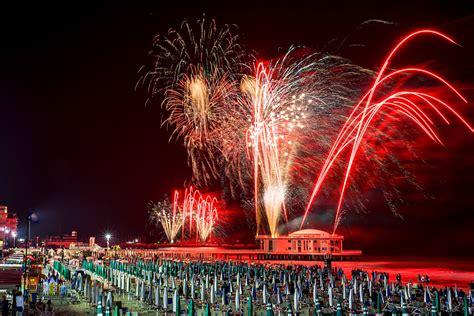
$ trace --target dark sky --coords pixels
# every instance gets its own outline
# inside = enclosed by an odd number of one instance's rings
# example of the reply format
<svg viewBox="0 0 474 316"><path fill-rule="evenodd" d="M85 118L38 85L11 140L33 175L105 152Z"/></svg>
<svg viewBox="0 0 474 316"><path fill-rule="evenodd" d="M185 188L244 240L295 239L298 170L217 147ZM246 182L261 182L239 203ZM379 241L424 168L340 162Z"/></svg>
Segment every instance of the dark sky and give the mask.
<svg viewBox="0 0 474 316"><path fill-rule="evenodd" d="M2 5L0 21L1 36L0 63L0 201L20 216L20 229L24 231L24 220L29 208L40 213L41 222L34 226L34 234L44 235L64 233L76 229L82 237L102 235L106 230L125 238L145 235L146 204L181 186L190 175L184 150L177 144L168 142L169 133L159 128L161 117L156 107L144 108L144 91L135 91L138 70L146 61L153 36L178 25L185 18L193 20L205 13L220 23L237 24L244 35L246 46L257 51L262 58L271 58L279 53L278 47L285 48L292 44L300 44L339 53L364 66L375 67L380 63L388 48L406 32L422 27L432 27L448 32L464 46L461 50L425 49L415 46L415 53L405 55L414 62L437 59L449 79L462 83L465 93L473 101L474 11L469 1L399 1L348 2L314 1L218 2L193 1L188 4L182 1L65 1L59 2L39 1ZM414 253L417 236L431 236L431 242L424 244L427 253L452 253L460 256L473 242L472 228L474 224L472 186L474 163L473 140L464 129L448 132L448 148L431 148L421 155L430 160L431 167L421 170L427 186L437 199L412 204L404 213L405 221L396 220L388 213L374 211L369 215L351 217L343 230L349 238L349 244L372 253L382 253L387 246L399 252ZM336 48L349 33L351 43L365 44L360 48ZM370 19L393 21L395 25L376 24L361 28L359 24ZM456 238L456 243L446 242L450 238Z"/></svg>

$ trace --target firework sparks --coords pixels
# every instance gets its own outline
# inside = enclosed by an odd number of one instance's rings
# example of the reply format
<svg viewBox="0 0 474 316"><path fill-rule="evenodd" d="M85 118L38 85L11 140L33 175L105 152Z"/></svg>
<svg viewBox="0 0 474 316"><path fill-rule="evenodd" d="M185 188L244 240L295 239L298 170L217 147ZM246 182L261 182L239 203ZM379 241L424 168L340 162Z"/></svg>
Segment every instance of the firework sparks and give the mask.
<svg viewBox="0 0 474 316"><path fill-rule="evenodd" d="M150 218L154 223L161 225L168 239L172 244L176 239L184 222L184 218L183 214L179 208L177 207L176 203L171 204L169 200L166 198L161 201L155 202L157 203L151 202L149 204L149 212Z"/></svg>
<svg viewBox="0 0 474 316"><path fill-rule="evenodd" d="M271 74L276 76L280 74L272 73L268 74L263 64L259 63L257 70L257 76L254 84L247 84L243 87L244 91L254 86L252 115L253 119L252 124L247 132L247 140L249 148L249 156L253 159L255 212L257 217L257 235L260 222L259 200L260 194L260 186L263 186L263 205L271 236L278 236L278 224L281 214L285 209L285 195L287 183L288 167L291 163L291 153L296 144L296 133L292 131L304 127L298 119L305 117L304 108L296 102L295 90L302 88L297 86L299 72L292 71L298 68L287 67L281 77L271 78ZM274 69L279 69L286 59L275 64ZM285 219L289 220L285 211ZM298 99L304 98L303 93Z"/></svg>
<svg viewBox="0 0 474 316"><path fill-rule="evenodd" d="M294 50L290 49L282 58L265 65L261 62L257 67L255 79L245 78L240 89L247 95L251 96L249 103L249 112L252 118L246 135L248 156L253 163L253 176L254 204L258 235L262 212L265 216L268 224L269 231L272 236L278 236L278 226L282 213L287 223L288 219L286 200L288 193L301 184L301 180L293 177L295 171L314 166L314 161L302 160L299 157L311 148L308 141L322 143L328 142L319 129L325 125L317 123L321 116L332 123L338 120L339 115L323 115L324 112L331 112L335 108L342 107L335 102L342 101L347 89L341 89L336 97L334 90L327 89L329 76L338 78L333 71L327 71L326 67L330 69L342 61L335 58L323 57L318 54L307 54L303 57L295 56ZM351 70L352 74L361 73L359 69L343 63L337 68ZM308 134L313 135L317 140L307 138Z"/></svg>
<svg viewBox="0 0 474 316"><path fill-rule="evenodd" d="M247 55L240 45L239 36L233 34L234 28L230 26L218 27L213 20L207 20L203 18L194 25L184 21L179 30L170 30L165 37L156 36L154 43L154 48L151 54L153 58L153 63L139 82L147 84L150 100L161 93L165 96L161 106L167 110L168 115L162 123L173 128L172 135L183 139L188 153L189 163L193 170L193 183L205 185L220 177L221 155L221 142L219 137L220 129L226 116L225 107L235 103L231 100L237 97L238 87L238 80L246 67L244 60Z"/></svg>
<svg viewBox="0 0 474 316"><path fill-rule="evenodd" d="M435 125L426 111L422 108L423 106L433 109L445 122L450 123L442 113L439 107L449 111L456 117L473 133L474 130L463 117L443 100L432 95L418 91L406 90L395 91L385 96L378 101L374 101L376 92L384 81L397 75L409 72L424 75L441 83L445 86L464 102L468 102L456 89L440 76L428 70L416 68L406 68L391 72L384 76L385 72L392 57L402 45L416 36L428 34L437 36L455 44L452 39L441 33L430 30L422 30L409 35L399 42L386 59L372 87L354 108L339 134L330 151L314 187L301 224L302 227L306 217L316 196L333 164L342 152L347 149L351 151L347 164L344 178L341 187L333 231L335 232L340 222L344 195L347 188L349 175L361 143L375 116L381 114L380 109L384 107L392 107L409 119L434 141L443 144L436 131L431 127ZM358 111L364 105L362 111Z"/></svg>
<svg viewBox="0 0 474 316"><path fill-rule="evenodd" d="M191 238L194 228L196 235L196 239L199 239L204 242L210 238L218 218L217 205L217 199L209 195L204 195L200 193L200 191L192 187L190 187L185 190L184 194L181 199L179 192L175 190L173 205L182 210L184 221L188 220L189 228L189 235ZM184 222L183 225L183 231L182 233L184 237Z"/></svg>
<svg viewBox="0 0 474 316"><path fill-rule="evenodd" d="M436 142L442 144L435 125L435 115L448 124L447 112L452 114L472 131L472 127L446 100L432 93L404 87L404 76L422 75L442 84L462 100L466 101L446 80L431 71L413 67L387 72L390 59L409 40L421 34L432 34L454 43L449 37L435 31L425 30L413 33L401 41L390 54L378 74L359 67L340 57L327 54L311 53L304 49L290 49L282 58L258 64L252 71L253 57L242 49L238 36L233 34L229 25L219 29L214 22L201 19L195 28L185 21L178 31L172 30L164 37L157 37L154 44L153 65L141 80L147 84L151 98L162 92L162 106L168 113L163 123L172 128L172 136L183 139L193 173L192 182L202 186L220 180L224 189L229 188L232 198L253 199L257 235L261 232L263 219L267 221L266 229L273 237L278 235L281 221L305 208L301 224L303 226L318 194L323 190L329 197L335 189L325 180L330 176L341 181L333 231L337 229L344 211L343 206L350 205L357 210L363 209L364 202L360 197L362 187L383 187L383 193L392 210L396 212L393 201L399 198L394 182L389 179L393 171L390 167L398 168L408 182L419 188L411 174L394 155L388 153L386 141L401 141L409 149L412 143L409 129L394 136L387 130L376 127L383 122L410 122ZM181 196L175 196L175 203L182 213L190 236L194 233L202 240L208 239L218 217L214 199L203 195L197 190L190 188ZM362 153L377 165L374 180L368 180L369 171L354 162ZM387 178L388 185L379 183L379 178ZM373 80L374 84L367 88L364 83ZM315 170L319 170L317 180L313 182ZM365 178L362 186L357 182L357 178ZM377 152L375 145L384 149ZM181 228L184 236L185 224ZM304 206L301 201L309 201Z"/></svg>
<svg viewBox="0 0 474 316"><path fill-rule="evenodd" d="M206 199L201 197L198 202L195 220L196 222L196 227L199 237L201 241L206 241L210 238L217 220L217 209L215 205L217 204L217 199L206 195Z"/></svg>

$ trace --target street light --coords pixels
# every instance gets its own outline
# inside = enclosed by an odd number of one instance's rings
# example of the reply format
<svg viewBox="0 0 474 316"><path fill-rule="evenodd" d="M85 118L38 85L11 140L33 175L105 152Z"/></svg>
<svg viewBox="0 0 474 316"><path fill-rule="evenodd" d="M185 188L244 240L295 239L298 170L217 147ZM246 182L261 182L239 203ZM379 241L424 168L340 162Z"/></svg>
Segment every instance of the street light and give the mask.
<svg viewBox="0 0 474 316"><path fill-rule="evenodd" d="M107 233L105 236L107 243L107 250L109 250L109 244L111 236L111 234Z"/></svg>
<svg viewBox="0 0 474 316"><path fill-rule="evenodd" d="M16 239L17 235L16 231L14 231L12 232L13 242L13 248L17 247L16 246Z"/></svg>
<svg viewBox="0 0 474 316"><path fill-rule="evenodd" d="M11 231L7 228L5 228L5 242L8 247L8 235L10 232Z"/></svg>
<svg viewBox="0 0 474 316"><path fill-rule="evenodd" d="M23 294L25 295L27 292L27 286L28 266L28 259L27 261L28 255L28 251L30 238L31 222L36 223L40 220L39 219L38 215L30 210L28 215L27 218L28 221L26 238L25 245L25 254L24 259L25 257L24 265L25 263L24 275Z"/></svg>

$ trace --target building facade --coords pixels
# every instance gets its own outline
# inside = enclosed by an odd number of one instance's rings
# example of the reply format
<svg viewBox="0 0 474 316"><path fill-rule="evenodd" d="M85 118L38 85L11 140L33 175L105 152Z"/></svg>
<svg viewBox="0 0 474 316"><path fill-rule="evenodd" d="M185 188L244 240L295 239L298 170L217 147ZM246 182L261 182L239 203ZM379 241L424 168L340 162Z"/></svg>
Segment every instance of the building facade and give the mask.
<svg viewBox="0 0 474 316"><path fill-rule="evenodd" d="M320 230L310 229L305 229L288 234L290 235L274 237L265 235L256 237L256 238L261 250L268 253L291 254L334 254L343 252L343 241L344 237L340 235L332 234Z"/></svg>
<svg viewBox="0 0 474 316"><path fill-rule="evenodd" d="M68 248L73 244L77 244L78 240L77 231L72 231L71 234L64 234L60 236L51 236L43 242L45 247L64 248Z"/></svg>
<svg viewBox="0 0 474 316"><path fill-rule="evenodd" d="M8 207L4 205L0 205L0 240L1 248L10 245L12 241L15 243L16 236L17 232L18 220L16 214L8 212Z"/></svg>
<svg viewBox="0 0 474 316"><path fill-rule="evenodd" d="M8 212L8 207L3 205L0 205L0 230L4 231L9 233L17 231L18 221L16 214Z"/></svg>

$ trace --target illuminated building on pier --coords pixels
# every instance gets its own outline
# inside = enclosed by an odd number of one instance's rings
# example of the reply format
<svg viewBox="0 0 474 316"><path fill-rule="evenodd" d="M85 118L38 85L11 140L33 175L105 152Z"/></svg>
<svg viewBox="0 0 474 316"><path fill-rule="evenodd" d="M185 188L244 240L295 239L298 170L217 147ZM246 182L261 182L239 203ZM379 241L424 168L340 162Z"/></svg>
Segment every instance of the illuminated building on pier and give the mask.
<svg viewBox="0 0 474 316"><path fill-rule="evenodd" d="M265 257L275 257L279 258L296 257L301 259L308 258L308 259L326 255L330 255L336 258L355 257L359 256L363 253L358 250L343 250L343 244L344 236L330 233L321 230L311 229L304 229L282 236L274 237L267 235L260 235L256 237L257 242L261 252L265 254Z"/></svg>

